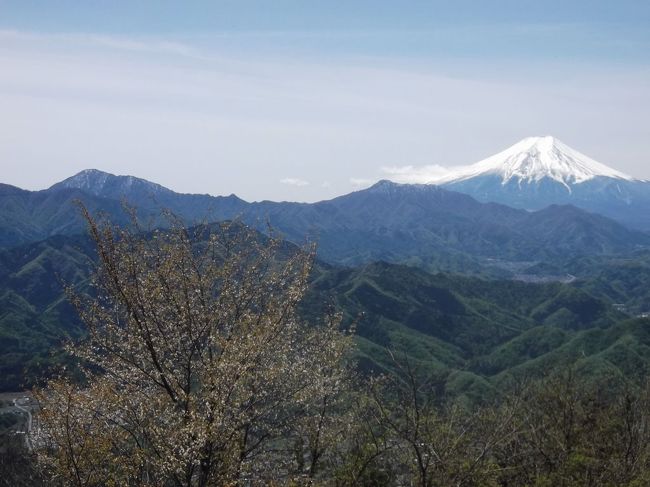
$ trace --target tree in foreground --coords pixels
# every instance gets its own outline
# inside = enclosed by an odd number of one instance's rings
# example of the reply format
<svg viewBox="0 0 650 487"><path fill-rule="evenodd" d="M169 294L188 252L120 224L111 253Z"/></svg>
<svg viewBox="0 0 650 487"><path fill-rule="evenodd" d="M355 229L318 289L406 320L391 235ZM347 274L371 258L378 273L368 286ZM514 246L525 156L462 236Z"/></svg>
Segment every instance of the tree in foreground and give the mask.
<svg viewBox="0 0 650 487"><path fill-rule="evenodd" d="M88 330L88 339L68 348L83 363L83 380L74 382L63 376L52 381L37 394L41 404L38 458L52 481L68 485L161 485L196 486L282 481L313 477L328 440L327 427L337 428L337 418L328 414L336 405L347 375L342 361L350 345L350 337L338 331L339 319L326 316L320 326L305 326L295 310L305 291L313 260L313 250L289 249L275 238L266 239L237 224L199 227L191 232L173 221L170 230L145 233L116 227L107 222L96 221L84 210L98 254L98 267L94 278L95 298L70 294Z"/></svg>
<svg viewBox="0 0 650 487"><path fill-rule="evenodd" d="M370 390L370 403L373 417L391 447L383 453L385 462L398 480L398 484L424 487L441 486L497 486L502 469L495 461L495 454L509 441L518 434L517 427L513 419L518 407L518 399L505 400L498 406L489 404L471 407L462 404L453 398L441 397L438 392L441 388L436 377L423 374L412 365L407 358L398 359L391 354L397 373L372 379Z"/></svg>
<svg viewBox="0 0 650 487"><path fill-rule="evenodd" d="M586 382L572 369L555 373L545 380L532 384L521 393L521 406L516 412L514 419L518 434L508 439L498 453L498 462L504 467L501 482L505 485L568 486L578 485L609 486L633 486L650 485L650 384L635 385L621 377L601 377L597 383Z"/></svg>

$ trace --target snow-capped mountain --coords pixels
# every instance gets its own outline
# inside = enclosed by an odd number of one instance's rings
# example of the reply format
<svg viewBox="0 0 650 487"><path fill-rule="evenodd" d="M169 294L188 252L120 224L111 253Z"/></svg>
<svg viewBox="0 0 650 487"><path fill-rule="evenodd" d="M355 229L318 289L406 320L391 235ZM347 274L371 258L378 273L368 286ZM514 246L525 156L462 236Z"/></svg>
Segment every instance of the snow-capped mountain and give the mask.
<svg viewBox="0 0 650 487"><path fill-rule="evenodd" d="M638 179L603 164L571 148L554 137L527 137L507 149L475 164L459 168L432 182L443 187L468 194L483 202L491 201L531 210L540 209L552 204L570 204L614 218L632 227L650 230L650 182Z"/></svg>
<svg viewBox="0 0 650 487"><path fill-rule="evenodd" d="M605 177L628 181L635 181L632 177L598 162L571 148L552 136L542 137L528 137L499 153L475 164L455 171L441 179L439 183L447 183L456 182L484 175L499 175L504 185L512 181L519 183L536 183L547 177L562 184L571 192L571 185L579 184L597 177Z"/></svg>

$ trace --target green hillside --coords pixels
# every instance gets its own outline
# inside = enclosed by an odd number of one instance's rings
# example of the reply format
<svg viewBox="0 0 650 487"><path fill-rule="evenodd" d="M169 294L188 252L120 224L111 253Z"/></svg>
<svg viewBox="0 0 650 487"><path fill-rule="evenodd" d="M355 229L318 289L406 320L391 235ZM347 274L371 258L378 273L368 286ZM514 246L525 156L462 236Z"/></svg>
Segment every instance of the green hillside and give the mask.
<svg viewBox="0 0 650 487"><path fill-rule="evenodd" d="M320 263L314 270L310 290L300 308L306 320L316 320L330 304L343 313L345 324L356 323L359 367L363 370L389 371L393 365L389 352L406 356L421 369L446 377L447 392L478 398L487 394L503 381L518 377L543 375L551 368L575 363L592 375L601 373L638 374L647 366L648 321L629 321L626 314L618 310L607 296L595 297L583 280L573 285L555 283L537 284L506 280L488 280L446 273L433 274L410 266L376 262L359 267L343 268ZM63 293L63 283L86 287L92 264L93 249L87 238L57 236L44 241L0 252L0 389L9 390L28 385L51 361L63 359L57 353L63 340L81 337L83 329Z"/></svg>

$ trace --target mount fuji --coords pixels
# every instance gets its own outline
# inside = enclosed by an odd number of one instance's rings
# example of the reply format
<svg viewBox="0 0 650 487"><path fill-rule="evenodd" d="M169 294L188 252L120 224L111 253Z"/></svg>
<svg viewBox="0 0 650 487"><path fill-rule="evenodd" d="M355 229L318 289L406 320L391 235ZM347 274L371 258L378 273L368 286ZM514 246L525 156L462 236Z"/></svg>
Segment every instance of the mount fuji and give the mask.
<svg viewBox="0 0 650 487"><path fill-rule="evenodd" d="M523 209L536 210L555 204L569 204L610 217L633 228L650 230L650 182L632 177L597 161L571 148L554 137L545 136L526 138L501 152L475 164L456 169L431 183L443 186L448 189L468 194L481 202L496 202Z"/></svg>

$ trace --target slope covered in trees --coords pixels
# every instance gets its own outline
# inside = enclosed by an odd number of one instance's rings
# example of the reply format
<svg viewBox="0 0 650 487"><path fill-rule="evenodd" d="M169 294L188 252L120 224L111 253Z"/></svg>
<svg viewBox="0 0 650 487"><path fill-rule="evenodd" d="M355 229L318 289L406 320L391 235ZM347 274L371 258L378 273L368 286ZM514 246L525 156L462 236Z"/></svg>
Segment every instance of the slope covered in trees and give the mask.
<svg viewBox="0 0 650 487"><path fill-rule="evenodd" d="M597 298L581 289L585 282L569 285L557 283L534 284L503 280L487 280L450 274L433 274L411 267L378 262L356 268L339 268L320 263L314 268L309 289L300 307L301 314L307 318L318 317L330 303L343 313L346 325L355 322L360 366L365 371L383 371L392 369L387 349L407 354L410 359L431 371L449 373L449 394L466 393L473 397L490 391L511 373L537 375L553 365L579 362L593 364L593 370L618 370L625 374L635 367L620 360L620 349L627 350L643 364L648 360L640 353L648 343L642 325L625 324L629 317L616 309L606 296ZM25 385L54 360L63 360L59 353L51 356L67 338L78 338L82 333L81 323L63 293L62 283L75 284L79 290L85 290L95 253L88 237L73 238L60 236L39 243L3 251L0 255L0 291L7 305L0 319L0 328L5 346L2 351L3 388L11 390Z"/></svg>
<svg viewBox="0 0 650 487"><path fill-rule="evenodd" d="M650 342L647 320L620 321L624 316L606 303L562 283L541 285L431 274L409 267L378 263L351 270L321 266L310 273L314 255L234 224L185 228L172 222L172 231L134 232L89 220L99 259L89 295L83 277L62 266L79 284L67 291L89 334L66 349L82 362L81 381L63 371L36 392L40 405L38 433L26 443L30 453L9 441L0 464L6 479L67 485L148 484L198 486L249 483L348 485L570 485L587 480L590 485L635 485L648 479L650 456L644 364ZM357 333L368 366L388 373L354 376L350 337L340 331L338 308ZM14 264L25 273L51 270L51 260L62 256L42 245L25 261ZM23 459L21 471L5 463L8 454ZM25 293L35 290L17 274ZM51 300L53 293L41 288L36 294ZM327 296L335 307L323 312ZM363 346L373 336L375 351Z"/></svg>
<svg viewBox="0 0 650 487"><path fill-rule="evenodd" d="M59 375L40 393L41 411L37 458L8 440L0 464L8 479L100 486L109 482L143 484L206 485L241 481L351 485L403 484L432 485L572 485L588 479L591 485L642 485L650 471L646 381L650 351L650 319L632 319L603 291L597 297L585 290L602 288L603 276L568 284L489 280L444 273L433 274L417 268L381 262L346 268L317 263L308 275L308 262L295 246L265 237L239 224L204 225L187 230L173 222L175 230L131 233L119 228L94 226L94 239L99 245L99 274L90 277L98 257L88 237L58 237L0 252L0 290L16 304L0 319L0 330L12 345L3 356L9 387L29 365L35 378L41 371L33 357L49 362L49 351L60 350L63 338L75 339L67 349L85 362L81 380ZM339 313L343 327L355 329L356 352L343 362L350 340L332 327ZM83 320L83 327L61 290L64 281ZM611 261L599 257L599 272L618 272ZM23 459L18 470L5 462L11 455ZM572 261L577 270L589 260Z"/></svg>

